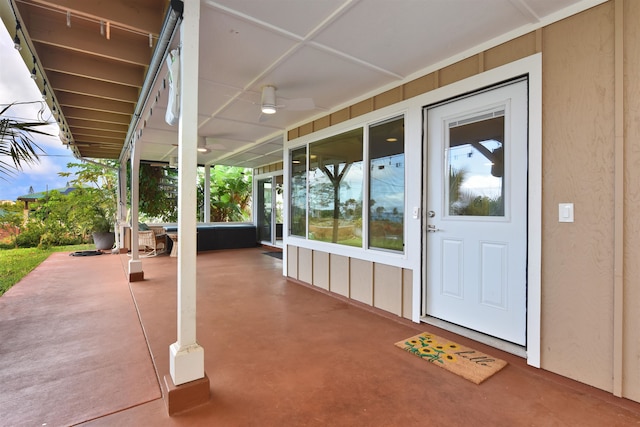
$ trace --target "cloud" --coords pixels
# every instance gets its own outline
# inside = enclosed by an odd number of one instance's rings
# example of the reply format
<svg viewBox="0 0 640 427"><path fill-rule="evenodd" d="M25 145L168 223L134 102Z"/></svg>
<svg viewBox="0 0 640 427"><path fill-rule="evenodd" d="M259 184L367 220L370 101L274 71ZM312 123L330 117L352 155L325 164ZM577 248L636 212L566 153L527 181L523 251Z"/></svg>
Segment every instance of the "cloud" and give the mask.
<svg viewBox="0 0 640 427"><path fill-rule="evenodd" d="M0 200L13 200L22 195L27 194L32 185L35 192L64 187L69 179L58 176L58 172L68 172L66 164L75 161L70 150L63 146L58 137L59 129L50 111L42 99L41 93L35 82L30 77L30 72L27 68L18 51L14 49L12 38L4 26L0 24L0 92L0 105L4 105L19 102L34 102L30 104L22 104L13 106L3 115L25 121L49 121L55 123L38 129L53 136L32 135L34 141L45 153L38 153L40 161L34 165L23 164L23 170L8 176L0 174Z"/></svg>

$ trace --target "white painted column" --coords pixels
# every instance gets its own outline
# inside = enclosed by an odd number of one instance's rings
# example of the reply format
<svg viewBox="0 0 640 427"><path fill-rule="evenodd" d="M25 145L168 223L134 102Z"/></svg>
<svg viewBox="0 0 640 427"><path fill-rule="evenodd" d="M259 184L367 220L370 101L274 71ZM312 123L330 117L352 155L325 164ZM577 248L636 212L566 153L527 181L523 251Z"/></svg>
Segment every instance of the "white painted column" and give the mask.
<svg viewBox="0 0 640 427"><path fill-rule="evenodd" d="M127 204L126 197L127 180L126 169L126 160L119 165L118 174L118 183L117 202L118 206L117 213L117 222L116 237L118 238L116 241L116 248L121 249L125 246L125 232L124 227L126 220L126 208Z"/></svg>
<svg viewBox="0 0 640 427"><path fill-rule="evenodd" d="M177 341L170 346L170 374L175 386L199 379L204 378L204 349L196 342L196 255L197 183L198 99L198 65L200 6L200 0L184 2L183 20L181 26L181 70L180 83L181 93L180 100L178 173L178 234L177 315Z"/></svg>
<svg viewBox="0 0 640 427"><path fill-rule="evenodd" d="M142 263L139 257L139 249L138 226L139 219L138 215L139 197L139 181L140 159L140 147L136 140L133 144L131 152L131 213L131 257L129 261L129 275L130 279L134 275L142 273Z"/></svg>
<svg viewBox="0 0 640 427"><path fill-rule="evenodd" d="M204 168L204 215L203 222L207 223L211 222L211 206L210 202L211 190L211 185L210 176L211 166L207 164Z"/></svg>

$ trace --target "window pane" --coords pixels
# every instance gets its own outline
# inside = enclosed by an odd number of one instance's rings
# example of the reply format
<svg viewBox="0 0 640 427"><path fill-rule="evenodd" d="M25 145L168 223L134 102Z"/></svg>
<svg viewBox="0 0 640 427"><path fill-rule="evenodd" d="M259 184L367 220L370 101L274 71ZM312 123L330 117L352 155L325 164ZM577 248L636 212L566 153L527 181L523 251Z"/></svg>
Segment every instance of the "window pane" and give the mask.
<svg viewBox="0 0 640 427"><path fill-rule="evenodd" d="M306 208L307 204L306 191L307 168L306 161L306 147L291 151L291 187L290 220L290 235L306 237Z"/></svg>
<svg viewBox="0 0 640 427"><path fill-rule="evenodd" d="M494 117L487 119L480 117L471 123L449 123L449 148L447 158L448 186L444 188L448 191L448 214L452 216L504 216L504 149L503 145L504 137L504 111L487 114Z"/></svg>
<svg viewBox="0 0 640 427"><path fill-rule="evenodd" d="M258 189L257 193L258 197L257 209L257 213L259 241L265 241L269 242L272 240L271 231L272 201L272 177L258 181Z"/></svg>
<svg viewBox="0 0 640 427"><path fill-rule="evenodd" d="M370 168L369 191L369 247L400 251L403 251L403 233L405 181L404 154L404 118L397 118L371 127L369 133L369 148Z"/></svg>
<svg viewBox="0 0 640 427"><path fill-rule="evenodd" d="M309 144L310 167L309 180L309 239L318 240L360 247L362 243L361 226L362 222L363 148L363 130L361 128Z"/></svg>

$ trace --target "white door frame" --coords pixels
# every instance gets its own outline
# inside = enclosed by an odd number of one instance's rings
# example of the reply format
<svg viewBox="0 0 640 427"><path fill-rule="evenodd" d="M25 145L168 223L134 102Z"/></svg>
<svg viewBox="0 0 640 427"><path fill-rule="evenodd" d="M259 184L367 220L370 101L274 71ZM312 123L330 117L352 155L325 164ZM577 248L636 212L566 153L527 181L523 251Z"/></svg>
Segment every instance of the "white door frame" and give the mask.
<svg viewBox="0 0 640 427"><path fill-rule="evenodd" d="M527 249L527 335L526 358L528 364L535 367L540 367L541 337L541 223L542 131L542 54L539 53L531 56L432 91L419 98L425 105L432 104L501 83L519 76L527 75L529 87L528 106L529 119L528 134L529 143L528 150L528 219L527 232L528 236ZM413 292L413 320L418 322L422 312L425 271L425 262L421 260L421 274L414 275ZM422 224L423 233L426 232L425 206L426 200L422 200L423 211ZM426 174L423 167L423 187L426 182ZM426 153L423 152L423 166L425 159Z"/></svg>
<svg viewBox="0 0 640 427"><path fill-rule="evenodd" d="M427 184L425 188L428 213L434 213L428 219L427 227L439 231L426 233L426 269L424 302L426 315L446 319L456 324L515 343L513 347L523 356L526 343L526 255L528 134L528 83L526 79L519 79L443 103L427 106L424 115L428 132L424 136ZM499 187L503 197L503 212L495 217L490 215L470 216L450 212L449 168L467 161L451 159L455 150L450 125L460 126L472 121L487 123L498 116L504 120L502 142L504 161ZM488 159L478 151L470 162ZM488 167L474 171L489 174ZM474 154L469 145L464 145L464 150ZM472 165L467 173L474 174Z"/></svg>

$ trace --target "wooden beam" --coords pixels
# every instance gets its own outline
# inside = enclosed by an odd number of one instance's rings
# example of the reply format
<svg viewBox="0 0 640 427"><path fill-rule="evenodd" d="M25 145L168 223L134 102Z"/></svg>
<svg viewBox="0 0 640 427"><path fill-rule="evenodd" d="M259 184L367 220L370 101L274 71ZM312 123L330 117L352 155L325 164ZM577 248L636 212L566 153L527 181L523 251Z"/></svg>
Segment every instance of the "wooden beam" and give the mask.
<svg viewBox="0 0 640 427"><path fill-rule="evenodd" d="M39 43L33 43L36 49L40 60L47 73L51 70L61 73L85 77L112 83L121 84L141 88L143 83L145 72L145 68L141 66L109 60L108 59L92 57L78 52L71 52L64 49Z"/></svg>
<svg viewBox="0 0 640 427"><path fill-rule="evenodd" d="M74 140L79 141L77 140L93 139L101 141L107 143L114 143L122 145L126 135L110 133L111 132L93 129L77 128L70 127L70 130L73 135Z"/></svg>
<svg viewBox="0 0 640 427"><path fill-rule="evenodd" d="M53 71L47 73L49 87L53 88L55 92L66 92L70 93L81 94L135 104L138 99L139 90L135 87L116 84L79 76L74 76Z"/></svg>
<svg viewBox="0 0 640 427"><path fill-rule="evenodd" d="M102 138L98 136L84 135L78 135L76 138L76 134L73 134L73 141L77 144L92 144L99 145L105 148L112 148L121 147L124 143L124 137L120 140L115 140L108 138Z"/></svg>
<svg viewBox="0 0 640 427"><path fill-rule="evenodd" d="M75 128L94 129L113 132L125 136L128 130L128 125L124 125L111 123L101 122L67 117L67 122L70 128Z"/></svg>
<svg viewBox="0 0 640 427"><path fill-rule="evenodd" d="M115 113L131 116L134 110L134 104L90 96L65 92L56 92L58 102L61 106L74 107L85 109Z"/></svg>
<svg viewBox="0 0 640 427"><path fill-rule="evenodd" d="M77 147L83 157L92 158L96 158L117 159L120 153L120 149L103 149L99 147L90 146L86 147L86 146Z"/></svg>
<svg viewBox="0 0 640 427"><path fill-rule="evenodd" d="M75 107L68 107L63 107L63 113L66 119L79 119L125 125L128 126L131 121L131 116L129 115L120 114L90 110L86 110Z"/></svg>
<svg viewBox="0 0 640 427"><path fill-rule="evenodd" d="M66 16L58 13L52 14L35 7L19 3L20 12L25 21L25 25L32 40L46 45L55 46L96 56L142 66L148 65L153 52L148 43L148 37L112 27L109 40L100 34L100 24L88 21L80 22L70 27L66 26Z"/></svg>
<svg viewBox="0 0 640 427"><path fill-rule="evenodd" d="M81 0L31 0L31 2L47 8L56 9L63 13L70 11L72 16L71 20L73 24L75 16L108 21L115 25L146 33L151 33L157 37L161 28L169 1L157 0L146 1L138 0L134 1L126 0L93 1Z"/></svg>

